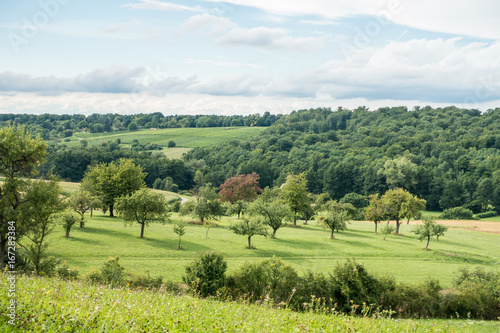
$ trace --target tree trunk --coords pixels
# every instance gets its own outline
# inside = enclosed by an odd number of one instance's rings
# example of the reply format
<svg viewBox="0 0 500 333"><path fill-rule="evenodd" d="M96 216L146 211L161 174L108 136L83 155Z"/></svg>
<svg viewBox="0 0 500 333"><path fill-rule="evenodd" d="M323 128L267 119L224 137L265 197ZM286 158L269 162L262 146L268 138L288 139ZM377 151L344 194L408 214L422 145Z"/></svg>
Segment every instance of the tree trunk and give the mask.
<svg viewBox="0 0 500 333"><path fill-rule="evenodd" d="M206 238L208 238L208 234L210 229L210 225L209 227L208 225L206 233Z"/></svg>
<svg viewBox="0 0 500 333"><path fill-rule="evenodd" d="M70 228L66 228L66 232L65 237L68 238L69 238L71 228L69 227Z"/></svg>
<svg viewBox="0 0 500 333"><path fill-rule="evenodd" d="M375 234L378 234L378 229L377 231L378 227L378 222L377 221L373 222L375 223Z"/></svg>
<svg viewBox="0 0 500 333"><path fill-rule="evenodd" d="M80 228L84 228L84 224L85 224L83 216L82 217L80 221Z"/></svg>
<svg viewBox="0 0 500 333"><path fill-rule="evenodd" d="M407 223L408 225L410 222L410 218L408 218Z"/></svg>
<svg viewBox="0 0 500 333"><path fill-rule="evenodd" d="M178 250L182 249L181 248L181 236L179 236Z"/></svg>
<svg viewBox="0 0 500 333"><path fill-rule="evenodd" d="M145 223L140 223L141 225L141 233L140 238L144 238L144 231Z"/></svg>
<svg viewBox="0 0 500 333"><path fill-rule="evenodd" d="M114 207L114 205L109 205L110 215L110 217L114 217L113 211Z"/></svg>
<svg viewBox="0 0 500 333"><path fill-rule="evenodd" d="M427 251L428 247L430 240L430 236L431 235L427 236L427 243L425 248Z"/></svg>
<svg viewBox="0 0 500 333"><path fill-rule="evenodd" d="M248 236L248 248L251 249L251 237L253 236Z"/></svg>
<svg viewBox="0 0 500 333"><path fill-rule="evenodd" d="M330 239L335 239L334 234L334 229L332 229L331 232Z"/></svg>
<svg viewBox="0 0 500 333"><path fill-rule="evenodd" d="M3 269L3 265L6 251L7 243L7 233L0 233L0 269Z"/></svg>
<svg viewBox="0 0 500 333"><path fill-rule="evenodd" d="M275 235L277 231L277 229L273 229L273 232L271 238L276 238Z"/></svg>
<svg viewBox="0 0 500 333"><path fill-rule="evenodd" d="M92 219L93 215L93 208L91 205L90 210L90 216Z"/></svg>
<svg viewBox="0 0 500 333"><path fill-rule="evenodd" d="M399 234L399 231L400 223L399 219L396 219L396 229L395 234Z"/></svg>
<svg viewBox="0 0 500 333"><path fill-rule="evenodd" d="M308 223L308 219L307 216L304 222L304 225L307 225Z"/></svg>

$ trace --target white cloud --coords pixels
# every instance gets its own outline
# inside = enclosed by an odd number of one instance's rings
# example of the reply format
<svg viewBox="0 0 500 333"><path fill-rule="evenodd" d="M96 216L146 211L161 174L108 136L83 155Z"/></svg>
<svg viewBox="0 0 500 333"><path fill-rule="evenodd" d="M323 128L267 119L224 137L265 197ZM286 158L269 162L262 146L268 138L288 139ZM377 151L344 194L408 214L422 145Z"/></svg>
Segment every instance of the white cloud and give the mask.
<svg viewBox="0 0 500 333"><path fill-rule="evenodd" d="M210 35L219 35L223 33L232 28L237 27L237 24L233 22L229 19L225 17L217 16L206 13L193 16L188 19L180 26L176 35L178 36L184 33L191 33L199 31L203 31L208 30Z"/></svg>
<svg viewBox="0 0 500 333"><path fill-rule="evenodd" d="M144 9L164 11L188 11L203 12L204 10L199 7L192 7L166 2L150 0L140 0L142 3L131 3L122 5L122 7L126 7L134 9Z"/></svg>
<svg viewBox="0 0 500 333"><path fill-rule="evenodd" d="M216 44L223 46L248 46L271 50L283 50L301 52L305 52L316 51L324 45L324 37L291 37L286 30L281 28L256 27L251 29L239 28L233 29L223 36L216 40Z"/></svg>
<svg viewBox="0 0 500 333"><path fill-rule="evenodd" d="M213 0L204 0L212 2L223 2L227 4L251 6L275 14L291 16L314 15L331 19L364 15L372 15L381 16L395 23L419 29L438 32L492 39L500 39L500 22L497 15L500 11L500 3L496 0L442 0L438 1L432 0L353 0L349 1L299 0L278 1L260 0L247 0L243 3L239 0L227 0L223 1Z"/></svg>

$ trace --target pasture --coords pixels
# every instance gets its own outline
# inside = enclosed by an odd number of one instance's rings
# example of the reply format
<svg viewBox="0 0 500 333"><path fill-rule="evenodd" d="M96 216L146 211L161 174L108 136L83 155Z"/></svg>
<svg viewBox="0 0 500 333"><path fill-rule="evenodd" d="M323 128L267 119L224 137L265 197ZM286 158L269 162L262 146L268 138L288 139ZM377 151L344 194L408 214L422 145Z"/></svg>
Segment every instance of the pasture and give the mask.
<svg viewBox="0 0 500 333"><path fill-rule="evenodd" d="M228 129L219 127L212 128L180 128L158 129L154 130L148 129L141 129L131 132L127 131L106 133L76 133L71 137L69 142L65 142L66 145L71 146L78 145L81 140L87 141L88 145L98 145L103 142L121 139L121 147L125 148L129 148L135 138L140 144L153 143L160 145L164 148L168 157L172 157L168 154L181 154L187 150L197 147L206 147L218 144L233 139L246 139L252 135L256 135L262 131L265 127L232 127ZM176 148L166 149L169 141L174 141L176 144Z"/></svg>
<svg viewBox="0 0 500 333"><path fill-rule="evenodd" d="M208 238L205 237L206 229L203 225L191 224L186 225L186 233L182 238L182 251L177 250L178 236L172 232L173 225L151 224L145 231L145 239L139 239L139 224L124 226L123 219L104 216L96 211L93 218L87 217L85 228L73 228L69 239L64 238L62 229L57 228L51 237L47 254L67 261L70 266L78 267L81 273L87 273L93 268L97 268L110 257L120 257L120 262L130 271L137 273L148 273L154 276L163 276L164 280L181 281L185 266L193 260L199 252L217 251L225 255L230 272L246 261L264 259L276 256L292 266L301 274L308 270L327 273L339 262L352 258L363 264L372 272L382 275L393 275L398 282L418 283L428 278L438 279L443 287L450 286L458 269L462 267L474 268L479 265L487 270L496 269L500 263L500 234L476 231L477 228L464 228L460 225L452 226L440 240L432 239L428 251L423 250L425 243L419 241L411 231L415 228L416 221L401 226L401 236L389 235L383 241L383 235L374 233L374 224L365 222L353 222L347 231L335 234L336 239L330 240L328 230L316 225L314 221L298 227L285 227L278 230L276 239L253 236L252 242L256 249L246 249L246 238L232 233L227 226L237 221L235 217L225 217L209 230ZM188 223L192 219L188 217L182 217L174 213L171 220L183 219Z"/></svg>

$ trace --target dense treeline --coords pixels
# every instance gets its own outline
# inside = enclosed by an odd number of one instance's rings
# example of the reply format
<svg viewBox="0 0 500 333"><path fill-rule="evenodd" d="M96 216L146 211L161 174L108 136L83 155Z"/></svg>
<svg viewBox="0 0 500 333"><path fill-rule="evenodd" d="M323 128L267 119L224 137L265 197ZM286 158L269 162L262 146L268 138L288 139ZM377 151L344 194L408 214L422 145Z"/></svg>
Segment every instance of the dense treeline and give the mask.
<svg viewBox="0 0 500 333"><path fill-rule="evenodd" d="M246 126L270 126L279 119L281 115L275 116L266 111L263 115L255 114L243 116L239 115L228 116L216 115L174 115L166 116L159 112L148 114L125 115L119 114L94 114L87 116L79 114L69 115L44 114L40 115L26 114L0 114L0 128L11 125L25 125L28 130L35 135L40 135L43 139L48 140L61 137L67 137L72 136L75 131L89 131L92 133L109 132L127 130L135 130L139 128L170 128L193 127L223 127Z"/></svg>
<svg viewBox="0 0 500 333"><path fill-rule="evenodd" d="M99 146L80 147L67 147L64 145L51 144L48 148L46 162L39 167L40 175L46 177L52 173L64 180L75 182L80 182L83 178L88 167L102 163L109 163L117 161L123 158L132 160L137 165L141 166L146 174L144 181L148 187L153 187L154 182L158 179L163 180L170 178L177 185L180 190L187 190L193 187L194 183L193 179L194 177L193 169L189 167L182 160L172 160L167 158L162 154L151 152L138 152L126 149L122 149L114 142L109 143L103 143Z"/></svg>
<svg viewBox="0 0 500 333"><path fill-rule="evenodd" d="M411 111L404 107L384 108L373 111L361 107L354 110L339 109L335 111L325 108L296 111L282 117L257 137L250 140L233 140L219 146L195 149L186 156L187 161L205 160L206 166L203 171L205 180L218 186L235 174L248 174L255 172L260 175L260 187L283 185L287 175L306 172L309 192L318 194L326 191L334 199L340 199L351 192L366 195L385 192L389 188L402 187L427 201L429 210L442 210L463 205L476 213L494 208L500 212L500 108L482 113L477 110L469 110L450 107L437 109L417 107Z"/></svg>

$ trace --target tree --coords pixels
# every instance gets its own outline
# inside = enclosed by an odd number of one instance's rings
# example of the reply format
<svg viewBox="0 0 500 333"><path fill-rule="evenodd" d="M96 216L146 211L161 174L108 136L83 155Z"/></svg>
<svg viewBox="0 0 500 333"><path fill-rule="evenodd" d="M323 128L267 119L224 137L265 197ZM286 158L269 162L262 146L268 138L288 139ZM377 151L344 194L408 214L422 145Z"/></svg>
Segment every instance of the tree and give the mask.
<svg viewBox="0 0 500 333"><path fill-rule="evenodd" d="M237 209L238 217L240 217L241 209L244 205L240 202L250 202L256 199L258 195L262 190L259 186L259 182L260 176L254 172L246 175L240 175L234 176L226 180L219 188L219 196L221 197L222 201L229 202L234 205L235 205L240 209Z"/></svg>
<svg viewBox="0 0 500 333"><path fill-rule="evenodd" d="M397 188L395 189L389 189L381 198L383 208L385 215L390 219L394 219L396 222L396 229L395 233L399 234L400 221L401 219L409 216L409 214L413 214L418 208L422 207L422 203L426 202L420 200L407 191L401 188ZM425 203L423 207L425 208Z"/></svg>
<svg viewBox="0 0 500 333"><path fill-rule="evenodd" d="M393 233L396 229L393 225L387 224L381 229L381 233L384 234L384 238L382 239L386 240L386 236L389 234Z"/></svg>
<svg viewBox="0 0 500 333"><path fill-rule="evenodd" d="M210 187L208 184L200 188L196 203L195 203L193 208L192 213L195 217L199 218L202 223L205 223L205 220L214 219L218 219L222 214L222 207L218 199L217 193L216 193L214 188Z"/></svg>
<svg viewBox="0 0 500 333"><path fill-rule="evenodd" d="M254 248L251 243L251 238L256 235L267 236L266 224L261 217L252 217L250 218L246 218L236 223L231 225L230 228L234 233L238 235L247 236L248 242L248 249Z"/></svg>
<svg viewBox="0 0 500 333"><path fill-rule="evenodd" d="M284 225L284 221L290 219L292 214L288 206L284 205L279 198L279 188L272 189L266 188L263 194L251 204L248 210L251 216L258 216L262 218L263 223L269 226L273 230L271 238L275 238L277 230Z"/></svg>
<svg viewBox="0 0 500 333"><path fill-rule="evenodd" d="M0 184L0 265L3 265L6 250L9 221L16 221L17 209L28 200L21 195L27 191L27 182L21 177L30 177L36 173L36 167L44 160L47 146L40 137L34 138L26 130L24 126L18 127L5 127L0 129L0 175L5 178ZM18 242L22 236L22 226L17 224L16 231L16 238Z"/></svg>
<svg viewBox="0 0 500 333"><path fill-rule="evenodd" d="M28 190L24 197L27 203L22 207L19 215L19 219L26 227L26 231L25 236L31 241L23 246L27 253L29 259L34 266L35 271L40 272L41 265L44 253L48 246L47 237L54 229L57 223L54 215L63 209L63 203L61 197L62 191L57 182L53 180L49 181L37 180L30 182Z"/></svg>
<svg viewBox="0 0 500 333"><path fill-rule="evenodd" d="M423 221L423 224L418 226L413 232L417 235L420 241L427 239L427 242L425 248L427 251L431 236L436 236L439 241L439 236L444 236L444 233L449 229L446 226L438 224L430 217L426 217Z"/></svg>
<svg viewBox="0 0 500 333"><path fill-rule="evenodd" d="M281 192L281 196L286 204L288 205L293 213L293 220L295 226L296 224L297 216L299 212L303 211L307 206L311 204L311 200L308 196L307 187L307 180L304 173L302 173L298 175L291 174L286 177L286 182L282 185Z"/></svg>
<svg viewBox="0 0 500 333"><path fill-rule="evenodd" d="M68 211L60 214L59 219L60 220L64 230L65 230L65 238L69 238L70 233L71 229L78 220L76 216L74 215L72 211Z"/></svg>
<svg viewBox="0 0 500 333"><path fill-rule="evenodd" d="M172 148L176 147L176 145L175 141L171 140L168 142L168 148Z"/></svg>
<svg viewBox="0 0 500 333"><path fill-rule="evenodd" d="M379 194L369 195L369 205L365 210L364 215L365 219L369 221L373 221L375 224L375 234L377 234L377 231L378 223L385 217L384 212L383 205L381 200Z"/></svg>
<svg viewBox="0 0 500 333"><path fill-rule="evenodd" d="M173 229L174 233L178 235L179 237L178 250L181 250L181 238L185 233L185 224L183 221L179 221L175 223L174 224Z"/></svg>
<svg viewBox="0 0 500 333"><path fill-rule="evenodd" d="M186 273L183 277L183 281L189 286L189 288L194 290L202 296L206 297L207 296L216 294L217 290L224 286L226 282L226 278L225 273L227 268L227 264L222 255L217 253L201 253L193 263L186 267Z"/></svg>
<svg viewBox="0 0 500 333"><path fill-rule="evenodd" d="M116 207L120 215L124 219L125 223L133 224L135 222L139 223L141 226L140 238L144 238L144 228L152 222L157 222L164 223L169 220L169 211L167 205L168 205L165 198L162 194L154 192L146 188L142 188L134 193L129 195L117 198L116 203Z"/></svg>
<svg viewBox="0 0 500 333"><path fill-rule="evenodd" d="M144 179L146 175L140 166L137 166L130 160L121 159L117 164L113 162L106 164L103 163L93 167L90 167L85 174L84 181L89 183L98 195L103 205L109 206L110 216L114 216L113 211L116 197L129 195L138 190L144 186Z"/></svg>
<svg viewBox="0 0 500 333"><path fill-rule="evenodd" d="M80 215L80 228L83 228L85 223L84 220L84 214L91 209L94 198L90 192L85 190L80 186L78 190L71 195L69 202L70 206L74 211Z"/></svg>
<svg viewBox="0 0 500 333"><path fill-rule="evenodd" d="M377 172L386 177L386 181L390 188L393 189L399 187L404 188L408 190L416 184L417 166L412 161L405 156L392 160L388 160L384 163L384 167Z"/></svg>
<svg viewBox="0 0 500 333"><path fill-rule="evenodd" d="M335 239L334 232L335 231L339 232L347 229L347 224L349 220L349 215L347 211L340 209L330 209L326 215L320 215L318 218L318 222L326 228L328 228L331 230L330 239Z"/></svg>

